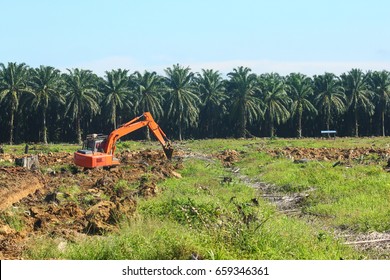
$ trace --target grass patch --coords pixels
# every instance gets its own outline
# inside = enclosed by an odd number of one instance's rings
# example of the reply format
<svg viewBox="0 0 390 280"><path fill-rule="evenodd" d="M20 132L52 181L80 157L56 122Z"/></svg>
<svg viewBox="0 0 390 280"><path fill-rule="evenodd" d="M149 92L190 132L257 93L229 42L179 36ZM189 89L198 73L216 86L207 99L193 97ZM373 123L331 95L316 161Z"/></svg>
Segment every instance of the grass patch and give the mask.
<svg viewBox="0 0 390 280"><path fill-rule="evenodd" d="M275 184L279 187L280 191L287 193L301 192L309 189L313 190L306 202L305 213L321 217L331 226L366 232L371 231L390 231L390 222L389 218L390 205L386 202L390 196L390 174L384 171L381 165L369 165L339 166L333 167L333 162L323 162L313 161L303 164L295 164L291 160L280 158L272 158L264 153L254 151L244 157L238 165L243 173L254 179Z"/></svg>
<svg viewBox="0 0 390 280"><path fill-rule="evenodd" d="M22 215L24 214L23 213L20 209L16 208L11 208L5 212L1 212L0 216L0 220L11 228L18 232L22 231L25 226L25 224Z"/></svg>
<svg viewBox="0 0 390 280"><path fill-rule="evenodd" d="M182 171L183 179L168 179L163 184L165 191L157 198L152 200L140 201L138 210L140 215L158 220L168 220L185 228L195 237L202 237L196 242L199 248L203 248L201 252L205 258L216 259L324 259L359 258L362 257L339 243L329 235L325 234L320 230L309 226L297 219L278 214L273 206L260 200L258 205L252 202L257 196L256 191L234 180L230 183L221 183L221 176L227 175L225 170L217 163L211 165L199 160L191 160L186 163L186 168ZM204 248L209 248L205 252Z"/></svg>
<svg viewBox="0 0 390 280"><path fill-rule="evenodd" d="M40 144L27 144L29 149L28 149L30 154L34 154L54 152L67 152L72 153L76 151L76 150L80 148L80 146L76 144L60 143L62 144L46 144L48 145ZM26 142L25 144L11 145L6 145L8 144L3 145L4 151L6 153L20 155L26 154L25 153Z"/></svg>

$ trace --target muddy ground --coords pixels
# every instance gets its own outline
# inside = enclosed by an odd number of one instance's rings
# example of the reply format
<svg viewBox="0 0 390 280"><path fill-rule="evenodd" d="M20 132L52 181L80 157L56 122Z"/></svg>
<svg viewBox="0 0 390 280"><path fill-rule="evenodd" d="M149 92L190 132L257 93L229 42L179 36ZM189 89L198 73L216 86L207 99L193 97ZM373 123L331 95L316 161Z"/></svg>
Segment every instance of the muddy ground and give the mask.
<svg viewBox="0 0 390 280"><path fill-rule="evenodd" d="M66 240L74 240L83 235L98 235L108 231L115 231L118 227L119 218L124 216L131 216L137 207L136 198L154 196L158 194L157 182L167 177L180 176L177 170L181 168L181 160L167 161L162 151L147 150L140 152L133 152L125 151L120 154L121 167L109 170L100 169L91 169L85 170L73 164L73 153L51 153L38 155L39 159L39 167L34 170L28 170L22 167L13 166L16 156L7 154L0 154L0 161L8 161L10 166L0 167L0 259L22 259L26 242L31 238L44 235L57 236Z"/></svg>

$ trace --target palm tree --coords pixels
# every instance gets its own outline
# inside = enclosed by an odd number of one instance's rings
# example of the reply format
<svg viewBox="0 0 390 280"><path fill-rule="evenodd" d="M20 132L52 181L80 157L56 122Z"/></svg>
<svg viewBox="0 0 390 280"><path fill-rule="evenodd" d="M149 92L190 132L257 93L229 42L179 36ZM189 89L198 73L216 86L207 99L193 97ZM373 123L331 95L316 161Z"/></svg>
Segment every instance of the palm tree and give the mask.
<svg viewBox="0 0 390 280"><path fill-rule="evenodd" d="M96 82L97 78L91 71L87 70L82 70L75 68L77 69L70 70L68 68L69 74L64 74L63 78L65 82L65 95L67 103L65 114L70 114L71 119L75 121L76 131L77 137L77 141L80 145L82 143L81 126L81 120L84 113L88 112L92 115L97 114L100 110L98 99L101 94L97 89Z"/></svg>
<svg viewBox="0 0 390 280"><path fill-rule="evenodd" d="M103 105L108 109L109 121L113 124L113 128L116 129L117 127L117 120L118 110L122 109L125 106L129 107L132 105L128 97L131 93L129 85L129 81L128 70L117 69L119 70L105 71L105 79L102 86L101 91L104 95Z"/></svg>
<svg viewBox="0 0 390 280"><path fill-rule="evenodd" d="M289 104L291 100L288 96L286 92L286 85L283 80L279 75L275 74L266 74L260 76L262 99L265 105L265 113L266 119L269 124L270 132L270 137L274 137L275 128L274 127L275 123L280 124L285 122L289 119L290 115L288 108L287 110Z"/></svg>
<svg viewBox="0 0 390 280"><path fill-rule="evenodd" d="M0 62L0 104L8 107L10 119L9 122L10 128L9 143L13 145L14 133L14 122L15 114L18 110L20 100L23 93L28 93L33 94L32 90L28 86L28 79L27 81L28 73L28 67L23 63L18 64L9 62L7 66Z"/></svg>
<svg viewBox="0 0 390 280"><path fill-rule="evenodd" d="M134 109L137 114L141 114L144 112L150 112L156 120L163 115L163 110L162 105L163 99L164 85L162 77L155 72L151 72L145 71L142 75L140 72L136 71L131 77L132 88L135 94L135 104ZM150 142L150 132L148 128L146 130L146 137Z"/></svg>
<svg viewBox="0 0 390 280"><path fill-rule="evenodd" d="M196 81L201 100L201 104L200 123L203 128L202 131L207 137L213 137L217 119L222 116L226 111L226 107L224 103L226 99L224 81L220 73L211 69L207 70L202 69L202 74L197 74Z"/></svg>
<svg viewBox="0 0 390 280"><path fill-rule="evenodd" d="M341 84L340 79L331 73L325 73L324 75L314 76L315 94L314 101L319 112L321 112L324 116L327 130L329 130L332 116L336 116L340 114L345 111L346 107L346 102L345 98L344 89Z"/></svg>
<svg viewBox="0 0 390 280"><path fill-rule="evenodd" d="M50 101L57 101L61 103L64 103L64 98L61 94L60 89L60 71L50 66L41 66L38 68L31 70L31 87L35 94L32 99L32 107L36 110L41 107L42 115L42 123L43 141L46 145L48 143L47 136L47 123L46 116Z"/></svg>
<svg viewBox="0 0 390 280"><path fill-rule="evenodd" d="M291 73L287 78L286 82L287 86L287 92L292 101L291 108L292 117L293 116L297 115L298 119L298 129L297 131L299 139L302 137L302 116L304 111L311 112L309 113L317 114L317 110L311 102L310 99L313 93L312 83L310 78L300 73Z"/></svg>
<svg viewBox="0 0 390 280"><path fill-rule="evenodd" d="M358 69L353 69L347 74L342 74L341 77L348 100L348 107L352 112L354 116L355 129L355 136L358 137L359 136L359 132L358 113L361 112L367 113L371 116L374 111L374 106L372 102L373 92L369 88L368 80L369 76L364 74L362 70Z"/></svg>
<svg viewBox="0 0 390 280"><path fill-rule="evenodd" d="M167 76L165 80L168 88L167 105L168 103L168 118L170 118L178 128L179 140L182 140L182 129L196 125L198 120L199 112L198 104L200 101L199 97L195 93L193 83L194 72L193 74L188 66L185 68L176 63L172 68L168 67L165 71Z"/></svg>
<svg viewBox="0 0 390 280"><path fill-rule="evenodd" d="M260 90L256 74L251 73L251 68L241 66L233 69L234 70L226 75L230 78L227 82L227 90L231 104L231 113L233 117L237 119L237 137L245 137L247 133L246 126L247 122L251 123L256 120L260 119L263 114L261 107L262 102L255 94Z"/></svg>
<svg viewBox="0 0 390 280"><path fill-rule="evenodd" d="M382 71L376 71L370 74L370 84L371 90L375 93L375 97L376 103L380 111L381 119L382 132L382 136L386 136L385 131L385 113L389 110L390 106L390 72L384 70Z"/></svg>

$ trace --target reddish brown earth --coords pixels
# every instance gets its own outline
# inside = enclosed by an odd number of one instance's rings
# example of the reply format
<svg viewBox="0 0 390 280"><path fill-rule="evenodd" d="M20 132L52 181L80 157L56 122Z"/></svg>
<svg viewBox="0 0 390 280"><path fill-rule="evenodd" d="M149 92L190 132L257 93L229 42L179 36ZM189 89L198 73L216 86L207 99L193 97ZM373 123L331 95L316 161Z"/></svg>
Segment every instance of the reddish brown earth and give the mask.
<svg viewBox="0 0 390 280"><path fill-rule="evenodd" d="M117 230L119 217L131 216L137 207L136 198L140 196L145 197L155 196L159 191L156 183L164 178L174 176L181 176L176 170L182 166L180 162L173 163L166 160L163 152L148 150L140 152L121 152L120 157L122 163L120 167L111 170L95 169L85 170L73 164L73 155L69 153L52 153L39 155L40 170L32 171L13 166L0 168L0 259L22 259L26 243L29 239L45 235L56 236L69 240L74 240L82 235L101 234L105 232ZM0 161L14 161L13 155L1 154ZM17 229L18 224L23 225Z"/></svg>
<svg viewBox="0 0 390 280"><path fill-rule="evenodd" d="M311 160L334 161L359 161L370 160L374 161L387 159L390 155L390 149L368 148L343 149L341 148L306 148L284 147L286 148L270 149L266 149L265 151L272 156L277 157L286 157L294 160L305 159Z"/></svg>

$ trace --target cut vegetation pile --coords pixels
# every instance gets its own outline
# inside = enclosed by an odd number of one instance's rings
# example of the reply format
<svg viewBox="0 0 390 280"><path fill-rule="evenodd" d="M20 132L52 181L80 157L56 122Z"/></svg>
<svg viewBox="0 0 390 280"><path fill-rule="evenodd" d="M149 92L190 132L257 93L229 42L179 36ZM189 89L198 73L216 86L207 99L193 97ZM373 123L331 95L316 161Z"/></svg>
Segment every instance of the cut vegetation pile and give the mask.
<svg viewBox="0 0 390 280"><path fill-rule="evenodd" d="M284 157L296 160L308 159L309 160L337 161L364 160L382 160L386 159L390 157L390 149L372 148L355 148L351 149L341 148L308 148L288 147L283 148L271 149L266 149L266 152L270 155L276 157Z"/></svg>

